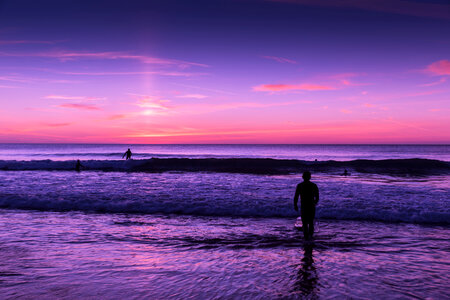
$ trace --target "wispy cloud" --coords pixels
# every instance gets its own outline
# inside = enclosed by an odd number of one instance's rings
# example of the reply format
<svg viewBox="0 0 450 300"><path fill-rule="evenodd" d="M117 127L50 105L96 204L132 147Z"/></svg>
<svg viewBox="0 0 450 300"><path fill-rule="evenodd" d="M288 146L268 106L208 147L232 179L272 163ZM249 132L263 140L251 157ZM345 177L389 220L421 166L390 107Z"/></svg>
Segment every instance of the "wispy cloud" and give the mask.
<svg viewBox="0 0 450 300"><path fill-rule="evenodd" d="M57 107L64 108L74 109L83 110L93 111L96 110L100 110L100 108L98 106L86 104L80 103L63 103L65 104L57 105Z"/></svg>
<svg viewBox="0 0 450 300"><path fill-rule="evenodd" d="M450 75L450 61L448 60L441 60L436 62L435 62L427 66L426 71L430 72L436 75Z"/></svg>
<svg viewBox="0 0 450 300"><path fill-rule="evenodd" d="M356 83L350 80L352 78L361 76L366 74L358 73L338 73L340 74L328 75L324 75L318 76L310 80L320 82L322 83L313 83L289 84L265 84L253 87L253 91L276 92L287 91L291 90L312 91L334 90L339 88L343 88L349 86L354 86L369 85L366 83Z"/></svg>
<svg viewBox="0 0 450 300"><path fill-rule="evenodd" d="M54 44L62 41L51 41L33 40L0 40L0 45L6 45L25 44Z"/></svg>
<svg viewBox="0 0 450 300"><path fill-rule="evenodd" d="M376 106L376 105L368 103L364 103L363 106L367 108L375 108Z"/></svg>
<svg viewBox="0 0 450 300"><path fill-rule="evenodd" d="M297 64L297 62L293 60L281 57L273 56L260 56L263 58L276 61L277 62L282 63Z"/></svg>
<svg viewBox="0 0 450 300"><path fill-rule="evenodd" d="M341 84L345 86L359 86L370 85L367 83L357 83L352 80L353 78L365 75L367 74L359 73L338 73L340 74L335 74L328 77L329 79L336 80Z"/></svg>
<svg viewBox="0 0 450 300"><path fill-rule="evenodd" d="M23 78L16 76L0 76L0 81L9 81L14 82L27 83L32 81L31 79Z"/></svg>
<svg viewBox="0 0 450 300"><path fill-rule="evenodd" d="M199 76L203 75L207 75L209 73L193 73L189 72L167 71L147 71L125 72L74 72L54 71L50 71L50 72L67 75L91 76L119 76L142 75L158 75L165 76L186 77Z"/></svg>
<svg viewBox="0 0 450 300"><path fill-rule="evenodd" d="M313 101L303 100L298 100L296 101L274 102L265 103L255 102L240 102L218 103L202 103L186 106L180 106L176 107L177 111L183 113L200 114L218 111L242 108L265 108L282 106L286 106L300 104L309 104Z"/></svg>
<svg viewBox="0 0 450 300"><path fill-rule="evenodd" d="M418 85L421 87L426 87L438 85L443 83L446 82L446 78L444 77L441 78L437 81L425 84Z"/></svg>
<svg viewBox="0 0 450 300"><path fill-rule="evenodd" d="M23 83L37 83L46 82L50 83L69 84L79 83L82 81L68 80L58 79L38 78L27 77L14 75L8 75L4 76L0 76L0 81L7 81ZM52 73L57 73L61 74L61 72L54 72ZM49 70L44 70L45 71L49 72L47 71Z"/></svg>
<svg viewBox="0 0 450 300"><path fill-rule="evenodd" d="M208 97L208 96L200 94L187 94L185 95L180 95L176 97L181 98L186 98L203 99Z"/></svg>
<svg viewBox="0 0 450 300"><path fill-rule="evenodd" d="M140 112L140 114L145 115L160 115L167 114L171 111L173 107L169 105L170 101L171 100L163 100L150 96L143 96L134 104L142 108L144 108L144 110Z"/></svg>
<svg viewBox="0 0 450 300"><path fill-rule="evenodd" d="M50 127L63 127L71 125L73 123L42 123L43 126Z"/></svg>
<svg viewBox="0 0 450 300"><path fill-rule="evenodd" d="M104 100L107 98L105 97L94 97L76 96L57 95L49 95L44 97L45 99L64 100L76 100L91 101L100 100Z"/></svg>
<svg viewBox="0 0 450 300"><path fill-rule="evenodd" d="M57 79L55 80L48 80L48 82L52 83L69 84L81 83L83 81L75 80L69 80Z"/></svg>
<svg viewBox="0 0 450 300"><path fill-rule="evenodd" d="M129 114L114 114L109 116L105 119L110 120L117 120L126 118L130 116Z"/></svg>
<svg viewBox="0 0 450 300"><path fill-rule="evenodd" d="M342 109L339 111L345 114L350 114L353 112L350 110L346 109Z"/></svg>
<svg viewBox="0 0 450 300"><path fill-rule="evenodd" d="M215 93L230 95L236 95L236 93L231 92L217 89L202 87L203 86L188 85L184 84L174 83L174 85L190 88L198 89L200 90L207 91Z"/></svg>
<svg viewBox="0 0 450 300"><path fill-rule="evenodd" d="M312 91L327 90L333 90L334 88L330 86L323 85L317 84L304 83L304 84L293 85L289 84L266 84L253 87L254 91L275 92L283 91L296 90Z"/></svg>
<svg viewBox="0 0 450 300"><path fill-rule="evenodd" d="M448 12L450 8L450 5L446 4L429 3L400 0L342 0L338 1L334 0L319 0L321 1L313 0L267 0L265 1L290 3L294 4L314 6L345 8L391 13L421 17L426 17L444 19L450 19L450 15Z"/></svg>
<svg viewBox="0 0 450 300"><path fill-rule="evenodd" d="M32 57L43 57L54 58L63 61L86 59L90 59L117 60L121 59L130 60L135 60L147 64L152 64L166 66L176 66L180 68L185 68L194 66L199 67L208 67L208 65L199 63L172 59L166 59L143 55L138 55L121 52L88 52L66 51L51 51L47 52L25 53L0 52L0 56Z"/></svg>

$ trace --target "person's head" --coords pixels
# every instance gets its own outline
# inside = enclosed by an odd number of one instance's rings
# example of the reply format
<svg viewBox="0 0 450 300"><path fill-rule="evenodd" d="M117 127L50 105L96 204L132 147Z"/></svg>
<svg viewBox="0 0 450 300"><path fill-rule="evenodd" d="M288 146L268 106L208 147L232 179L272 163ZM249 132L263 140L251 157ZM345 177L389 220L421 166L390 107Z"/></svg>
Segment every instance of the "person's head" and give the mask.
<svg viewBox="0 0 450 300"><path fill-rule="evenodd" d="M309 181L311 178L311 173L309 171L305 171L302 176L302 177L304 180L305 181Z"/></svg>

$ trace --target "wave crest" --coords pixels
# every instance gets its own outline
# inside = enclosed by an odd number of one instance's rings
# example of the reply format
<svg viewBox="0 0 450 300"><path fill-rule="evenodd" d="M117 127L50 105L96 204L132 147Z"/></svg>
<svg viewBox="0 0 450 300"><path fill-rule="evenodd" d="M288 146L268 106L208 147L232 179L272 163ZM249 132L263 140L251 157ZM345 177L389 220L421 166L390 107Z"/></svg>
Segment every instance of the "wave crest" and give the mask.
<svg viewBox="0 0 450 300"><path fill-rule="evenodd" d="M81 162L85 170L127 172L159 172L174 171L197 172L219 172L261 174L282 174L297 173L306 169L317 172L326 172L347 169L351 172L387 174L406 175L450 174L450 162L426 159L397 159L375 160L329 161L315 161L289 160L262 158L205 158L201 159L181 158L150 158L152 159L124 160L85 160ZM0 170L9 171L34 170L61 171L75 171L75 161L34 160L30 161L2 160L0 164Z"/></svg>

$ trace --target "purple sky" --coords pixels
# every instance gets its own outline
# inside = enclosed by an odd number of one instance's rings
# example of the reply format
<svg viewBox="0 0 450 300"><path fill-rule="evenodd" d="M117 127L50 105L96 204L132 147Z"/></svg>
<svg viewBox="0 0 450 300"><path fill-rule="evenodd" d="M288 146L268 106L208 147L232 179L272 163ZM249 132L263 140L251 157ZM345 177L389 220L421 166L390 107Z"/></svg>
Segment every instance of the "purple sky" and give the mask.
<svg viewBox="0 0 450 300"><path fill-rule="evenodd" d="M446 1L351 0L343 1L320 0L176 1L31 1L0 1L0 142L83 142L188 143L450 143L450 4Z"/></svg>

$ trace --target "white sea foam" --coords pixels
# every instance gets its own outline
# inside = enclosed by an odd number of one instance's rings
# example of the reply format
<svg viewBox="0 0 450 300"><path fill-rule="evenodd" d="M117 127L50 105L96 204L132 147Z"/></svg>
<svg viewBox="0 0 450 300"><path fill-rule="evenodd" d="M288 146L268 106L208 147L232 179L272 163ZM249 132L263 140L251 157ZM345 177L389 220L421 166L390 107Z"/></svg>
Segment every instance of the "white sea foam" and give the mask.
<svg viewBox="0 0 450 300"><path fill-rule="evenodd" d="M70 172L46 172L25 171L21 172L0 172L0 207L5 208L59 211L88 211L110 213L151 213L215 216L266 217L295 218L298 213L293 210L292 200L295 187L299 180L297 176L277 176L217 173L149 173L95 172L76 173ZM395 181L388 176L371 180L365 176L346 178L339 176L322 174L314 177L320 189L321 197L317 210L317 218L349 220L347 219L393 222L428 223L450 224L450 190L446 183L446 177L432 178L424 182L422 178Z"/></svg>

